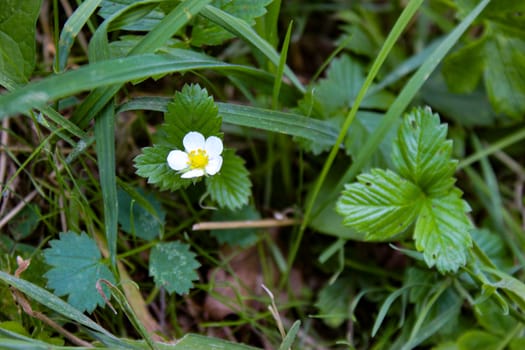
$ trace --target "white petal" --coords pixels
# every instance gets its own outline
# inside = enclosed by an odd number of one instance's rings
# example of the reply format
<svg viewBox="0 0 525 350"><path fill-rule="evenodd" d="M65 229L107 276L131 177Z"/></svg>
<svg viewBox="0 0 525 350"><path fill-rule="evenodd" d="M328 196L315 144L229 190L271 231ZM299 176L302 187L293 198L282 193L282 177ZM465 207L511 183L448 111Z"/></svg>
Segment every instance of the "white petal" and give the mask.
<svg viewBox="0 0 525 350"><path fill-rule="evenodd" d="M193 131L186 134L183 140L183 144L185 148L186 152L190 152L194 150L200 149L204 149L205 147L205 139L204 137L201 133Z"/></svg>
<svg viewBox="0 0 525 350"><path fill-rule="evenodd" d="M209 157L213 157L218 156L222 153L223 149L223 144L221 139L215 136L210 136L210 137L206 139L205 145L205 149Z"/></svg>
<svg viewBox="0 0 525 350"><path fill-rule="evenodd" d="M199 177L204 175L204 170L200 169L195 169L191 170L182 174L181 177L182 178L190 178Z"/></svg>
<svg viewBox="0 0 525 350"><path fill-rule="evenodd" d="M221 156L217 156L209 159L208 163L205 168L207 174L210 175L214 175L220 171L222 165L223 159Z"/></svg>
<svg viewBox="0 0 525 350"><path fill-rule="evenodd" d="M170 168L177 171L182 170L188 167L188 163L189 159L187 153L179 150L173 150L168 154L167 161Z"/></svg>

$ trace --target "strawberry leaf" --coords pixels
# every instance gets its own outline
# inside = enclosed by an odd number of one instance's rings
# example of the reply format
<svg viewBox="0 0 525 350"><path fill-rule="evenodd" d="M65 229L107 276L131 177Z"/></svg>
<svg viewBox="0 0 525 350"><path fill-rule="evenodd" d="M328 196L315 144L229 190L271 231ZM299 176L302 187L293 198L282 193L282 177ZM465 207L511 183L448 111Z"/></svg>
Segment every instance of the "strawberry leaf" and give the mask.
<svg viewBox="0 0 525 350"><path fill-rule="evenodd" d="M232 150L225 150L223 154L223 163L220 171L218 174L206 178L206 187L212 199L222 208L237 209L247 204L251 193L251 182L249 178L249 173L244 165L244 160L236 155Z"/></svg>
<svg viewBox="0 0 525 350"><path fill-rule="evenodd" d="M81 311L87 311L91 313L98 305L103 306L104 300L97 290L96 285L98 280L105 279L112 283L116 283L114 277L107 266L103 263L101 255L95 241L83 232L79 235L74 232L70 231L69 232L61 233L58 240L51 240L49 243L51 247L43 251L45 262L53 267L44 275L48 280L47 286L52 289L57 296L61 296L68 295L68 303ZM104 292L109 296L109 290L103 287Z"/></svg>
<svg viewBox="0 0 525 350"><path fill-rule="evenodd" d="M397 139L394 144L392 156L395 168L401 176L411 181L418 186L429 196L447 193L453 185L455 181L453 177L457 162L451 159L452 147L452 141L446 140L447 126L440 123L439 116L428 109L419 108L406 115L399 130Z"/></svg>
<svg viewBox="0 0 525 350"><path fill-rule="evenodd" d="M195 270L201 265L195 258L195 254L189 250L189 245L178 242L170 242L168 243L159 243L151 251L149 266L149 275L153 277L156 285L164 288L170 293L176 292L179 295L188 293L193 285L193 281L198 279L198 275Z"/></svg>
<svg viewBox="0 0 525 350"><path fill-rule="evenodd" d="M337 212L343 216L343 224L366 234L368 239L386 240L404 231L415 220L420 208L422 197L422 193L418 187L409 181L402 178L392 171L372 168L371 173L366 173L358 176L358 183L347 185L336 205Z"/></svg>

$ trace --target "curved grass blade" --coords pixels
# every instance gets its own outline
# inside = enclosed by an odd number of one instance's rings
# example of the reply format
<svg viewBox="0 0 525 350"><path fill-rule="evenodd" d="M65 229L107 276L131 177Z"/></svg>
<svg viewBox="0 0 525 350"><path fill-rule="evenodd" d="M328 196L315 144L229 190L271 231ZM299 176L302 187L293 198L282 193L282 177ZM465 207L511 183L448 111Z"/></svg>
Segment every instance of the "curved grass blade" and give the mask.
<svg viewBox="0 0 525 350"><path fill-rule="evenodd" d="M64 70L66 65L70 50L76 37L82 28L99 5L102 0L87 0L82 2L72 15L68 19L64 25L60 35L58 46L58 53L56 63L56 67L59 72Z"/></svg>
<svg viewBox="0 0 525 350"><path fill-rule="evenodd" d="M241 71L248 74L258 76L264 76L263 72L249 67L224 63L215 60L193 59L182 60L170 55L144 54L94 63L76 70L53 76L44 79L27 85L11 92L0 96L0 120L10 115L27 112L31 108L41 108L50 100L55 100L79 92L103 86L123 83L139 79L143 79L153 76L177 72L183 72L191 70L210 69L222 71Z"/></svg>
<svg viewBox="0 0 525 350"><path fill-rule="evenodd" d="M201 11L204 6L208 4L211 0L189 0L179 4L133 48L128 55L131 56L140 54L151 53L165 44L167 40L180 30L191 18ZM75 112L72 119L78 126L83 127L101 111L104 106L120 89L122 85L118 84L114 86L109 86L101 89L97 89L87 97ZM123 12L128 10L124 8ZM134 4L129 5L134 7Z"/></svg>
<svg viewBox="0 0 525 350"><path fill-rule="evenodd" d="M115 344L120 344L124 347L126 347L126 343L116 337L86 316L81 312L53 294L42 288L25 280L15 277L0 270L0 280L1 280L22 292L27 296L57 313L58 313L70 320L78 323L99 333L115 342Z"/></svg>
<svg viewBox="0 0 525 350"><path fill-rule="evenodd" d="M235 17L219 9L209 5L207 5L201 10L200 14L220 26L243 39L264 54L275 66L279 66L280 56L270 44L259 36L246 22ZM284 72L296 88L303 94L306 90L302 84L289 67L285 65Z"/></svg>
<svg viewBox="0 0 525 350"><path fill-rule="evenodd" d="M329 125L320 120L308 118L302 115L254 107L224 103L216 103L219 109L219 113L222 117L224 122L226 123L260 129L273 132L295 136L317 141L324 140L332 146L337 136L337 130ZM123 104L118 108L117 113L133 110L150 110L162 112L167 112L167 104L173 99L161 97L141 97L129 101Z"/></svg>

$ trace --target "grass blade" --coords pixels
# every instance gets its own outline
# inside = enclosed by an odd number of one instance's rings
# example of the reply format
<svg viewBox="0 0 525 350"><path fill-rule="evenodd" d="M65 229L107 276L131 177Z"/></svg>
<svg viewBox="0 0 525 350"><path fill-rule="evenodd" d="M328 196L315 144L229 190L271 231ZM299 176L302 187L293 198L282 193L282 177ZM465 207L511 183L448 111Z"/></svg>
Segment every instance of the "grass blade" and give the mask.
<svg viewBox="0 0 525 350"><path fill-rule="evenodd" d="M97 161L102 195L103 200L105 233L112 266L116 266L116 253L118 220L118 207L116 177L115 152L115 128L113 104L109 103L96 120L94 129L96 144Z"/></svg>
<svg viewBox="0 0 525 350"><path fill-rule="evenodd" d="M275 66L279 66L280 56L269 43L260 37L246 22L235 17L223 11L212 6L209 5L204 7L200 13L204 17L243 39L264 54ZM303 93L306 91L303 85L288 66L284 66L284 72L296 88Z"/></svg>
<svg viewBox="0 0 525 350"><path fill-rule="evenodd" d="M313 141L326 140L328 144L333 145L337 136L337 130L324 122L320 120L312 119L298 114L283 112L260 108L226 103L216 103L219 109L219 113L222 117L224 122L226 123L269 131L293 136L302 137ZM123 104L118 108L117 113L133 110L150 110L162 112L167 112L167 104L173 99L161 97L141 97L129 101Z"/></svg>
<svg viewBox="0 0 525 350"><path fill-rule="evenodd" d="M130 51L129 56L154 52L157 49L163 46L169 38L179 31L182 27L206 5L212 0L188 0L178 5L152 30ZM75 112L72 120L78 125L83 127L100 112L106 103L117 93L121 86L115 85L96 90L88 96Z"/></svg>
<svg viewBox="0 0 525 350"><path fill-rule="evenodd" d="M82 2L72 15L68 19L64 25L60 35L58 46L58 53L56 63L56 68L59 72L64 70L66 65L70 50L73 44L75 38L99 5L102 0L87 0Z"/></svg>
<svg viewBox="0 0 525 350"><path fill-rule="evenodd" d="M120 340L86 316L84 314L53 294L42 288L25 280L15 277L0 270L0 279L23 293L27 296L57 313L58 313L70 320L76 322L97 332L100 333L125 347L126 343Z"/></svg>
<svg viewBox="0 0 525 350"><path fill-rule="evenodd" d="M99 62L59 75L55 75L22 87L9 93L0 96L0 120L10 115L27 112L30 108L43 108L48 100L55 100L76 93L104 86L123 83L152 76L184 71L204 69L212 69L224 72L232 70L240 71L252 75L264 75L261 71L244 66L227 64L215 60L193 59L189 58L184 60L170 55L144 54ZM91 119L82 119L86 122Z"/></svg>
<svg viewBox="0 0 525 350"><path fill-rule="evenodd" d="M342 188L344 184L354 178L372 154L378 147L383 138L395 121L403 112L432 72L443 59L446 55L481 12L488 4L491 0L484 0L479 3L439 45L412 77L400 93L385 115L382 121L371 138L367 141L358 155L337 186L334 192L338 192Z"/></svg>

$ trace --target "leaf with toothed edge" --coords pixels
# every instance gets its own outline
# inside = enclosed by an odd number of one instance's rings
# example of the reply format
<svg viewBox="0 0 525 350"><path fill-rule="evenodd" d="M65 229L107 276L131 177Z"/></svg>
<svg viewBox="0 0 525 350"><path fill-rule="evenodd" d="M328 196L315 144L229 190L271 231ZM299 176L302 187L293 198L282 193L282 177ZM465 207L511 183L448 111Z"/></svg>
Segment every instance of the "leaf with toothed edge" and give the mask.
<svg viewBox="0 0 525 350"><path fill-rule="evenodd" d="M165 288L170 294L174 292L180 295L188 293L193 285L193 281L199 279L196 269L201 265L195 258L195 254L190 251L190 245L179 242L170 242L168 243L159 243L151 251L149 266L149 275L153 276L156 286Z"/></svg>
<svg viewBox="0 0 525 350"><path fill-rule="evenodd" d="M418 214L422 198L422 193L419 188L409 181L402 178L392 171L372 168L371 172L359 175L357 183L347 185L336 205L337 212L343 216L343 224L367 235L367 239L373 239L386 240L404 231L415 219Z"/></svg>

